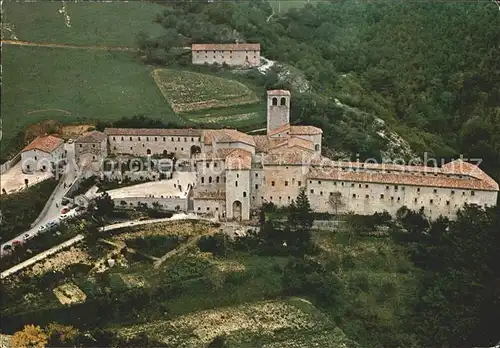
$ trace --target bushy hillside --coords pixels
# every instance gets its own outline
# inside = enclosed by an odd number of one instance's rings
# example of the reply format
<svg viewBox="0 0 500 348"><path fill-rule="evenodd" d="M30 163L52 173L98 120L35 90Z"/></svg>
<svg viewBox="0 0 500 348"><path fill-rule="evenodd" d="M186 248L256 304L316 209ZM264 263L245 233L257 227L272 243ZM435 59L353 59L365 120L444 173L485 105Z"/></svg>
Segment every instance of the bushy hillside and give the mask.
<svg viewBox="0 0 500 348"><path fill-rule="evenodd" d="M315 2L280 14L274 13L269 3L256 0L247 2L179 2L167 7L158 20L169 34L170 41L182 43L245 40L249 42L261 42L264 57L293 65L304 72L312 88L312 93L293 96L294 121L313 123L324 127L327 146L339 148L366 156L378 157L386 145L374 128L374 117L381 118L408 140L415 151L421 155L426 152L442 157L454 156L462 152L467 157L480 157L485 159L484 167L497 176L500 165L500 139L498 129L500 98L500 30L500 15L494 4L479 2L456 3L400 2L368 3L350 1L336 2ZM169 42L160 41L155 44L169 51ZM350 112L353 108L368 112L363 116ZM335 98L352 109L340 107Z"/></svg>

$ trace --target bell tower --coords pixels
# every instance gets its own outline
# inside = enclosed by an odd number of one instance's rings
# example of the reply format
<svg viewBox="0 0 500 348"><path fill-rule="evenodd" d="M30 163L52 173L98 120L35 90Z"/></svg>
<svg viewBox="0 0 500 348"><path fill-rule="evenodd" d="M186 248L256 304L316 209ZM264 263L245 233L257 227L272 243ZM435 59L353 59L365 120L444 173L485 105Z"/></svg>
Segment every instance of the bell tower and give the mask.
<svg viewBox="0 0 500 348"><path fill-rule="evenodd" d="M290 100L291 96L290 91L286 90L267 90L267 134L274 130L284 125L289 124L290 120Z"/></svg>

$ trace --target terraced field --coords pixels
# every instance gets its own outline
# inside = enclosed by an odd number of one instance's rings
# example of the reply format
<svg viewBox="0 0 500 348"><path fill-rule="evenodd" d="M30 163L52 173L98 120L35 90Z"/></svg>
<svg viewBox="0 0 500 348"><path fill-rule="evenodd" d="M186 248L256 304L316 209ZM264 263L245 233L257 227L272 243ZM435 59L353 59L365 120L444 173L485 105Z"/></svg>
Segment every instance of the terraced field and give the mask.
<svg viewBox="0 0 500 348"><path fill-rule="evenodd" d="M278 347L311 347L311 338L317 344L321 343L323 347L357 347L356 343L346 338L341 330L334 327L330 320L307 301L299 298L291 298L283 300L255 302L232 307L221 308L196 312L167 321L157 321L121 329L119 334L125 337L132 337L138 333L145 333L165 343L178 347L204 347L218 337L225 336L230 347L253 346Z"/></svg>
<svg viewBox="0 0 500 348"><path fill-rule="evenodd" d="M178 113L188 112L197 110L228 107L241 105L256 104L259 100L255 92L243 84L237 81L205 74L193 72L167 69L156 69L153 74L156 82L163 95L169 102L173 110Z"/></svg>

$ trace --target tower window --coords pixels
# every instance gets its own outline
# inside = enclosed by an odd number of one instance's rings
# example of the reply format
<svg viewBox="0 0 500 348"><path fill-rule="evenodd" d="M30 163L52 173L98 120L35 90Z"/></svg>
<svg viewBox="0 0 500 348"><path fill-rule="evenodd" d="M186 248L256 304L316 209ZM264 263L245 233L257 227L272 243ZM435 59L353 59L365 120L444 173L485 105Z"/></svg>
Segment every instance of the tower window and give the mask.
<svg viewBox="0 0 500 348"><path fill-rule="evenodd" d="M286 98L282 97L280 102L281 106L285 106L286 104Z"/></svg>
<svg viewBox="0 0 500 348"><path fill-rule="evenodd" d="M288 181L285 181L285 186L288 186Z"/></svg>
<svg viewBox="0 0 500 348"><path fill-rule="evenodd" d="M238 187L238 181L235 181L235 186Z"/></svg>
<svg viewBox="0 0 500 348"><path fill-rule="evenodd" d="M272 100L272 105L276 106L277 104L278 106L278 100L275 96Z"/></svg>
<svg viewBox="0 0 500 348"><path fill-rule="evenodd" d="M245 196L246 198L247 194L244 190L243 195L244 198Z"/></svg>
<svg viewBox="0 0 500 348"><path fill-rule="evenodd" d="M272 181L271 184L273 186L275 186L275 181Z"/></svg>
<svg viewBox="0 0 500 348"><path fill-rule="evenodd" d="M258 189L258 184L255 184L255 189Z"/></svg>

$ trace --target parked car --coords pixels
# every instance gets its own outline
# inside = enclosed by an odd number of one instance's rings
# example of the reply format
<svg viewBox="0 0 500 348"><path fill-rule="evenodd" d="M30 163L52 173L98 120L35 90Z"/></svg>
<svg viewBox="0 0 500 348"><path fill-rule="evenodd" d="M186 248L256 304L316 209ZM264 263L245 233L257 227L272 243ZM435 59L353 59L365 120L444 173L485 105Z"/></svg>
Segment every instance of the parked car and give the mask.
<svg viewBox="0 0 500 348"><path fill-rule="evenodd" d="M61 210L61 214L63 214L63 215L69 212L70 210L70 208L68 207L66 207Z"/></svg>
<svg viewBox="0 0 500 348"><path fill-rule="evenodd" d="M12 245L15 246L21 245L21 242L17 240L16 240L12 242Z"/></svg>
<svg viewBox="0 0 500 348"><path fill-rule="evenodd" d="M43 225L39 227L39 231L42 231L46 229L46 227L47 226Z"/></svg>
<svg viewBox="0 0 500 348"><path fill-rule="evenodd" d="M11 246L13 245L7 244L5 245L4 245L3 249L4 251L8 251L12 250L13 247Z"/></svg>
<svg viewBox="0 0 500 348"><path fill-rule="evenodd" d="M25 235L24 233L23 240L24 240L26 241L32 238L33 238L33 236L27 233Z"/></svg>

